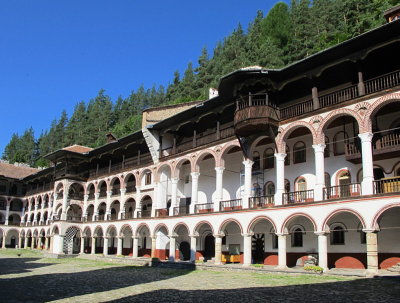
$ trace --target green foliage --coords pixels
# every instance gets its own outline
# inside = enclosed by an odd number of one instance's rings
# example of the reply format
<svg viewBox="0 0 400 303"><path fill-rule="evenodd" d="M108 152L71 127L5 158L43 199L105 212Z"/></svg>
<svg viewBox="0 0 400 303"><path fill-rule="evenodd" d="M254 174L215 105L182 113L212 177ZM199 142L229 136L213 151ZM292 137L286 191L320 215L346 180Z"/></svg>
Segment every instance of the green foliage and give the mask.
<svg viewBox="0 0 400 303"><path fill-rule="evenodd" d="M319 266L311 265L307 265L309 266L304 266L303 269L307 271L311 271L317 273L321 273L319 274L323 273L323 268Z"/></svg>
<svg viewBox="0 0 400 303"><path fill-rule="evenodd" d="M173 104L178 104L198 100L204 100L208 98L209 87L217 87L221 77L240 68L257 65L270 69L279 68L301 59L367 31L384 23L383 11L400 3L400 0L291 0L291 5L278 1L265 17L260 10L245 31L240 24L232 33L217 43L211 56L208 51L204 46L195 66L189 62L182 78L179 71L175 71L172 81L166 89L162 86L147 89L142 85L125 98L120 96L114 103L103 89L87 103L83 101L78 103L69 119L65 110L58 119L54 119L49 128L36 139L32 128L26 130L22 136L14 134L5 149L2 158L13 162L25 162L32 165L41 166L49 164L43 159L45 155L69 145L76 144L97 147L106 143L105 134L111 131L118 137L125 136L141 128L141 113L145 108Z"/></svg>

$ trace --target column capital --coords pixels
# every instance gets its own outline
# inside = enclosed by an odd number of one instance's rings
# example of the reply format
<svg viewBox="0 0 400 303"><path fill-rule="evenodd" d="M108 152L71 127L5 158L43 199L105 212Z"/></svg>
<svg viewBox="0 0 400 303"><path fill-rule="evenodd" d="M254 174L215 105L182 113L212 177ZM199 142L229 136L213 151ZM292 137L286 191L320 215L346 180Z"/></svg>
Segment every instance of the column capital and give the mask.
<svg viewBox="0 0 400 303"><path fill-rule="evenodd" d="M139 239L139 236L133 236L130 238L134 239L132 240Z"/></svg>
<svg viewBox="0 0 400 303"><path fill-rule="evenodd" d="M200 176L200 172L191 172L191 177L194 178L198 178Z"/></svg>
<svg viewBox="0 0 400 303"><path fill-rule="evenodd" d="M197 234L190 234L189 237L192 238L198 238L199 236L198 232Z"/></svg>
<svg viewBox="0 0 400 303"><path fill-rule="evenodd" d="M242 233L241 235L244 237L252 237L254 234L254 232L249 232L251 233Z"/></svg>
<svg viewBox="0 0 400 303"><path fill-rule="evenodd" d="M215 171L218 173L222 173L225 169L225 167L215 167Z"/></svg>
<svg viewBox="0 0 400 303"><path fill-rule="evenodd" d="M112 191L107 191L106 194L107 192L107 197L111 197L112 195Z"/></svg>
<svg viewBox="0 0 400 303"><path fill-rule="evenodd" d="M313 148L315 153L319 153L317 152L323 153L326 147L326 144L316 144L312 145Z"/></svg>
<svg viewBox="0 0 400 303"><path fill-rule="evenodd" d="M285 158L287 154L285 153L275 153L274 155L277 161L284 161Z"/></svg>
<svg viewBox="0 0 400 303"><path fill-rule="evenodd" d="M245 159L242 163L245 167L252 167L252 166L254 163L255 162L249 159Z"/></svg>
<svg viewBox="0 0 400 303"><path fill-rule="evenodd" d="M120 191L121 195L125 195L126 191L126 188L121 188Z"/></svg>
<svg viewBox="0 0 400 303"><path fill-rule="evenodd" d="M319 236L326 236L330 233L329 232L323 231L318 231L313 233L316 235Z"/></svg>
<svg viewBox="0 0 400 303"><path fill-rule="evenodd" d="M371 142L373 137L373 133L371 132L368 132L359 134L358 135L361 140L361 142Z"/></svg>
<svg viewBox="0 0 400 303"><path fill-rule="evenodd" d="M94 194L96 200L97 199L100 197L100 193L98 192Z"/></svg>
<svg viewBox="0 0 400 303"><path fill-rule="evenodd" d="M177 184L179 180L179 178L175 177L173 178L171 178L171 183L173 184Z"/></svg>
<svg viewBox="0 0 400 303"><path fill-rule="evenodd" d="M286 236L289 234L287 233L275 233L278 237L282 236Z"/></svg>
<svg viewBox="0 0 400 303"><path fill-rule="evenodd" d="M377 229L369 228L366 228L362 229L363 232L368 233L377 233L381 230Z"/></svg>
<svg viewBox="0 0 400 303"><path fill-rule="evenodd" d="M222 238L226 235L222 233L220 234L215 234L213 235L215 239L216 238Z"/></svg>

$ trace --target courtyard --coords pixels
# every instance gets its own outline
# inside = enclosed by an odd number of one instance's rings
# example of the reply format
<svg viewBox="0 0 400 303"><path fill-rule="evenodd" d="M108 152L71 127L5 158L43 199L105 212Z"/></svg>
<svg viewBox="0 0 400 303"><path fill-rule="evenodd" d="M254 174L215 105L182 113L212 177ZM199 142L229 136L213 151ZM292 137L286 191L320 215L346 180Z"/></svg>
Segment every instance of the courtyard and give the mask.
<svg viewBox="0 0 400 303"><path fill-rule="evenodd" d="M368 279L364 278L320 275L288 274L227 271L187 270L132 266L78 258L62 259L46 259L40 252L25 250L1 250L0 255L0 302L397 302L400 302L400 281L398 277Z"/></svg>

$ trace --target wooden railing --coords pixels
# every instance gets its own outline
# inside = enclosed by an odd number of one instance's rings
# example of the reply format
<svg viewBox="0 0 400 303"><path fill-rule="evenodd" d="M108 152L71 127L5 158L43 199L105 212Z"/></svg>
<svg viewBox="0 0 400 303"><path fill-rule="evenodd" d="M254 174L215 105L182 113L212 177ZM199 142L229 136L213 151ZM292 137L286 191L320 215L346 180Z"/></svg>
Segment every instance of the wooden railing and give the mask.
<svg viewBox="0 0 400 303"><path fill-rule="evenodd" d="M82 217L80 216L67 216L67 221L77 222L81 222L82 221Z"/></svg>
<svg viewBox="0 0 400 303"><path fill-rule="evenodd" d="M173 215L176 216L180 216L189 214L189 205L185 205L185 206L174 207Z"/></svg>
<svg viewBox="0 0 400 303"><path fill-rule="evenodd" d="M305 203L314 201L314 190L305 190L303 191L297 191L293 192L283 193L283 203L286 204Z"/></svg>
<svg viewBox="0 0 400 303"><path fill-rule="evenodd" d="M195 213L209 213L214 211L214 204L212 203L206 203L202 204L196 204L195 207Z"/></svg>
<svg viewBox="0 0 400 303"><path fill-rule="evenodd" d="M274 195L268 195L264 196L260 196L250 197L249 200L249 207L252 208L264 208L273 207L274 205Z"/></svg>
<svg viewBox="0 0 400 303"><path fill-rule="evenodd" d="M319 102L320 108L328 107L337 104L353 99L357 98L359 96L358 89L357 85L353 85L325 95L319 96Z"/></svg>
<svg viewBox="0 0 400 303"><path fill-rule="evenodd" d="M220 201L220 211L228 211L233 210L242 209L242 199L234 199L230 200Z"/></svg>
<svg viewBox="0 0 400 303"><path fill-rule="evenodd" d="M268 94L250 94L246 96L243 96L236 101L236 110L240 110L253 106L268 106L275 107L275 106L269 99Z"/></svg>
<svg viewBox="0 0 400 303"><path fill-rule="evenodd" d="M168 217L169 213L168 215L168 209L166 208L164 209L156 209L155 213L155 217L159 218L163 218Z"/></svg>
<svg viewBox="0 0 400 303"><path fill-rule="evenodd" d="M126 193L129 193L137 191L136 190L136 186L134 185L130 186L127 186L126 189Z"/></svg>
<svg viewBox="0 0 400 303"><path fill-rule="evenodd" d="M82 201L84 200L84 195L82 194L75 193L71 193L69 194L68 195L68 196L70 199Z"/></svg>
<svg viewBox="0 0 400 303"><path fill-rule="evenodd" d="M151 210L141 210L140 212L139 210L137 214L138 218L147 218L151 217Z"/></svg>
<svg viewBox="0 0 400 303"><path fill-rule="evenodd" d="M365 90L366 94L369 94L400 85L400 70L393 72L365 81Z"/></svg>
<svg viewBox="0 0 400 303"><path fill-rule="evenodd" d="M133 216L133 212L125 212L127 213L122 213L121 215L121 219L132 219L134 215Z"/></svg>
<svg viewBox="0 0 400 303"><path fill-rule="evenodd" d="M106 197L107 195L107 191L105 190L103 190L99 192L99 197Z"/></svg>
<svg viewBox="0 0 400 303"><path fill-rule="evenodd" d="M389 178L386 178L374 181L373 183L374 187L374 194L394 193L396 193L400 192L400 177L393 177Z"/></svg>
<svg viewBox="0 0 400 303"><path fill-rule="evenodd" d="M377 150L383 150L389 148L395 147L400 145L400 133L398 132L396 133L390 133L383 135L379 134L375 134L375 136L377 135L381 135L381 137L374 140L373 141L372 147L374 151ZM348 156L356 155L361 154L361 151L357 144L354 141L352 142L345 143L345 155Z"/></svg>
<svg viewBox="0 0 400 303"><path fill-rule="evenodd" d="M280 109L280 119L283 120L298 116L309 112L313 111L313 101L312 99L301 103L286 107Z"/></svg>
<svg viewBox="0 0 400 303"><path fill-rule="evenodd" d="M105 219L105 215L96 215L95 217L95 221L104 221Z"/></svg>
<svg viewBox="0 0 400 303"><path fill-rule="evenodd" d="M324 200L335 199L343 198L348 197L359 197L361 194L361 187L360 183L349 183L351 184L347 184L341 185L328 187L324 188Z"/></svg>
<svg viewBox="0 0 400 303"><path fill-rule="evenodd" d="M112 192L112 196L120 195L120 188L113 188L111 192Z"/></svg>

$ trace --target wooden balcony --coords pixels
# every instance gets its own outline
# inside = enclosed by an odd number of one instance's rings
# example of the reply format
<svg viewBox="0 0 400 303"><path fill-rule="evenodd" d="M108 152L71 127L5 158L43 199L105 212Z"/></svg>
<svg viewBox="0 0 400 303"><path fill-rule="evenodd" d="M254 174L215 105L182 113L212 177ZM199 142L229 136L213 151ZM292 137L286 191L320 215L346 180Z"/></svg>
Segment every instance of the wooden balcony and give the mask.
<svg viewBox="0 0 400 303"><path fill-rule="evenodd" d="M250 197L249 200L249 207L252 208L269 208L274 206L274 195L267 195L265 196L260 196Z"/></svg>
<svg viewBox="0 0 400 303"><path fill-rule="evenodd" d="M400 191L400 177L391 177L389 178L385 178L378 180L374 181L374 194L380 194L399 193Z"/></svg>
<svg viewBox="0 0 400 303"><path fill-rule="evenodd" d="M220 201L220 211L226 211L237 210L242 209L242 199L232 199L234 200L230 200Z"/></svg>
<svg viewBox="0 0 400 303"><path fill-rule="evenodd" d="M400 132L393 133L389 133L385 134L379 133L373 136L381 136L373 139L372 147L373 149L373 158L375 161L380 160L389 159L394 157L398 157L398 153L400 145ZM358 164L362 162L362 157L361 152L360 143L353 142L349 142L345 144L345 156L346 160L355 164Z"/></svg>
<svg viewBox="0 0 400 303"><path fill-rule="evenodd" d="M167 208L163 209L156 209L155 216L155 217L159 218L163 218L168 217L169 213Z"/></svg>
<svg viewBox="0 0 400 303"><path fill-rule="evenodd" d="M351 184L347 184L341 185L328 187L324 188L324 200L339 199L351 197L357 197L361 196L361 184L359 183L349 183Z"/></svg>
<svg viewBox="0 0 400 303"><path fill-rule="evenodd" d="M174 207L173 215L175 216L179 216L188 215L189 213L189 205L185 205L185 206Z"/></svg>
<svg viewBox="0 0 400 303"><path fill-rule="evenodd" d="M314 190L306 190L302 191L298 191L285 193L283 195L283 203L286 204L290 204L305 203L314 202Z"/></svg>
<svg viewBox="0 0 400 303"><path fill-rule="evenodd" d="M272 126L277 127L279 119L279 111L275 105L270 101L267 94L249 94L248 96L242 97L236 101L236 109L234 119L235 133L240 136L248 136L257 132L267 132L269 127Z"/></svg>
<svg viewBox="0 0 400 303"><path fill-rule="evenodd" d="M143 211L138 211L137 215L139 219L140 218L150 218L151 216L151 210L141 210Z"/></svg>
<svg viewBox="0 0 400 303"><path fill-rule="evenodd" d="M206 203L202 204L196 204L195 207L195 213L209 213L214 212L214 204L212 203Z"/></svg>

